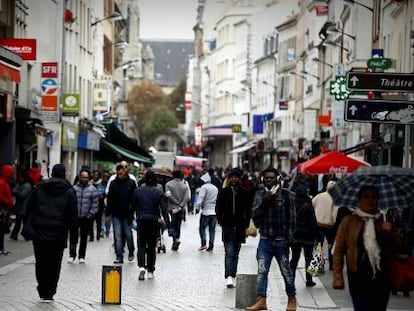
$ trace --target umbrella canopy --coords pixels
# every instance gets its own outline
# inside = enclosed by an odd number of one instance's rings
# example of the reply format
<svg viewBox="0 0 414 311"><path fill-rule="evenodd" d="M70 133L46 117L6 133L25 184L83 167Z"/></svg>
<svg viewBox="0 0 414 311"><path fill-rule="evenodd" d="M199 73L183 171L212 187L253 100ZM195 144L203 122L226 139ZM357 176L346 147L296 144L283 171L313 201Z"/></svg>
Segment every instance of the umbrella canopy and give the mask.
<svg viewBox="0 0 414 311"><path fill-rule="evenodd" d="M374 186L378 189L379 195L379 204L380 210L384 213L391 208L404 208L414 204L414 169L410 169L392 166L373 166L371 167L360 167L351 174L345 176L336 183L329 191L335 204L350 207L358 207L358 192L362 186Z"/></svg>
<svg viewBox="0 0 414 311"><path fill-rule="evenodd" d="M304 174L345 174L350 173L354 171L358 168L362 166L369 166L369 164L365 162L359 161L340 152L335 150L327 152L298 165L298 172Z"/></svg>

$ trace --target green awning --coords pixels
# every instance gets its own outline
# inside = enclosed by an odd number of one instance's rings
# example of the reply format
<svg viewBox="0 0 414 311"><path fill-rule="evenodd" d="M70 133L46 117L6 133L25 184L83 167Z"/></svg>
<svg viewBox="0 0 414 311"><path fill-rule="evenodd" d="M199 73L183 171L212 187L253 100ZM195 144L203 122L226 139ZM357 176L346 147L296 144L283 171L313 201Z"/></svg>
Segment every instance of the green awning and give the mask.
<svg viewBox="0 0 414 311"><path fill-rule="evenodd" d="M150 164L154 164L154 160L143 156L128 150L120 146L113 144L109 142L104 139L101 139L101 142L102 146L111 151L115 153L119 154L127 160L136 161L140 163Z"/></svg>

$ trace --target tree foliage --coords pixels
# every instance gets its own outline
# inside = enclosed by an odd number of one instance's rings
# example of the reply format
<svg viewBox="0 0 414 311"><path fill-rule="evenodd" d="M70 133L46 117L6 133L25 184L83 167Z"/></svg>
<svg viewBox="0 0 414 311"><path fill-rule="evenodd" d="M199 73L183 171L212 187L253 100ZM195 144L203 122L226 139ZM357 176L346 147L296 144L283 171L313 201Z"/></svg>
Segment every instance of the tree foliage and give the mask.
<svg viewBox="0 0 414 311"><path fill-rule="evenodd" d="M184 105L185 99L186 85L186 81L184 80L180 82L180 83L169 96L170 98L172 107L174 108L175 114L180 123L184 124L185 122L185 114Z"/></svg>
<svg viewBox="0 0 414 311"><path fill-rule="evenodd" d="M153 144L156 137L162 134L171 133L172 130L177 128L178 122L175 116L175 108L172 107L170 97L164 94L161 88L149 80L143 80L139 85L135 85L128 94L128 109L129 115L134 124L141 146L148 147Z"/></svg>

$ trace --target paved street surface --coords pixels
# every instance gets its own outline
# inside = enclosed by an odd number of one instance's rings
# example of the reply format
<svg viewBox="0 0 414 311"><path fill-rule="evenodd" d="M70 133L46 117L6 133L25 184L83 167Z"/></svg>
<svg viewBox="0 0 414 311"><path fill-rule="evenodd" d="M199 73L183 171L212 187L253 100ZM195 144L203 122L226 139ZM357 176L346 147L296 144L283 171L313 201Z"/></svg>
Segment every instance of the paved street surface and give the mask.
<svg viewBox="0 0 414 311"><path fill-rule="evenodd" d="M9 256L0 257L0 311L50 310L81 311L104 310L143 310L148 311L163 310L201 310L205 311L226 310L240 310L235 308L235 294L238 288L230 289L225 288L224 269L224 251L221 239L220 226L216 230L216 245L213 253L199 252L198 215L189 215L182 228L182 242L178 252L170 251L171 239L164 233L167 252L158 254L154 280L138 281L138 270L135 259L132 263L127 261L122 265L122 305L101 305L101 274L103 265L111 265L115 258L112 246L112 238L89 242L85 264L68 264L68 250L65 250L58 290L54 302L50 304L40 303L37 294L31 243L22 241L10 241L6 236L6 249L12 252ZM329 271L322 277L314 279L318 286L306 289L304 278L304 267L303 262L298 270L296 284L297 288L298 310L352 310L352 305L346 291L331 290L331 276ZM285 310L287 299L279 270L276 263L274 262L268 289L268 308L274 311ZM238 273L255 275L257 267L255 254L258 238L249 238L246 244L242 246ZM388 310L414 310L414 293L410 297L392 296Z"/></svg>

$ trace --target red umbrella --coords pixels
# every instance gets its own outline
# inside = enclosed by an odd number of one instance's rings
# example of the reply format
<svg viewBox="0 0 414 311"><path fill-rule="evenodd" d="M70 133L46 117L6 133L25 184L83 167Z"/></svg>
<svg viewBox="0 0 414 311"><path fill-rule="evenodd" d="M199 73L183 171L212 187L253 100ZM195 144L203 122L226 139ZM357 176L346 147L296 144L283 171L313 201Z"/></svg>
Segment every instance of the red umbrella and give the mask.
<svg viewBox="0 0 414 311"><path fill-rule="evenodd" d="M327 152L298 165L298 172L304 174L343 174L350 173L362 166L369 166L369 164L355 159L335 150Z"/></svg>

